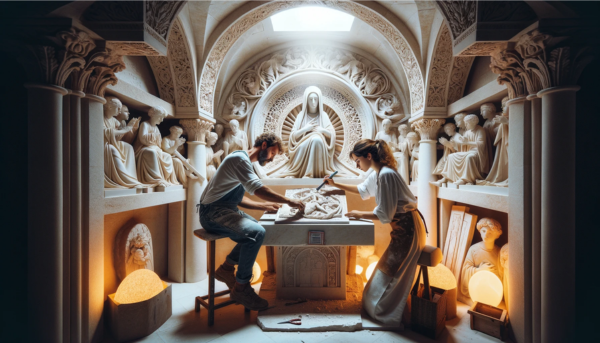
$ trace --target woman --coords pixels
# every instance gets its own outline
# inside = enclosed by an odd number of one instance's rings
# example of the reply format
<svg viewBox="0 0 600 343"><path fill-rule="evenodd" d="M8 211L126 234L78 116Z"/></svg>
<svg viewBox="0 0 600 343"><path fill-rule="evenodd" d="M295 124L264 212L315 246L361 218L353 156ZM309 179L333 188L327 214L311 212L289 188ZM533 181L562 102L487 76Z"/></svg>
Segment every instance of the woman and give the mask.
<svg viewBox="0 0 600 343"><path fill-rule="evenodd" d="M375 270L365 288L363 295L363 307L371 317L387 325L401 326L401 319L408 296L415 277L417 262L425 245L426 232L417 212L416 199L396 169L396 162L388 145L382 140L363 139L356 143L350 156L356 162L357 168L366 171L370 168L374 170L363 183L357 186L337 183L328 177L323 180L327 183L345 191L359 194L364 199L375 196L377 207L372 211L349 211L346 216L356 219L380 220L382 224L391 224L391 242L379 261Z"/></svg>

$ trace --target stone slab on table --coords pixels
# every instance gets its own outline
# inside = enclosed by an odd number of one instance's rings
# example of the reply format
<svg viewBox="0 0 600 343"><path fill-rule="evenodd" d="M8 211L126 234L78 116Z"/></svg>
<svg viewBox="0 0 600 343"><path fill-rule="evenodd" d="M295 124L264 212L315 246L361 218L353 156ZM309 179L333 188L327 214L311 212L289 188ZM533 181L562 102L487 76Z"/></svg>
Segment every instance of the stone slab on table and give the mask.
<svg viewBox="0 0 600 343"><path fill-rule="evenodd" d="M287 306L284 304L300 300L276 299L276 274L265 273L259 295L269 301L270 306L276 306L267 310L258 312L257 323L263 331L321 332L326 331L351 331L362 330L361 308L363 287L363 281L359 275L347 275L346 290L346 300L308 300L304 303ZM282 324L276 324L294 318L302 318L302 325Z"/></svg>
<svg viewBox="0 0 600 343"><path fill-rule="evenodd" d="M270 220L262 220L258 223L266 229L265 237L262 245L269 246L307 245L309 231L324 231L324 245L347 246L353 246L374 245L374 223L370 220L361 219L359 220L350 220L349 224L318 224L288 223L278 224Z"/></svg>

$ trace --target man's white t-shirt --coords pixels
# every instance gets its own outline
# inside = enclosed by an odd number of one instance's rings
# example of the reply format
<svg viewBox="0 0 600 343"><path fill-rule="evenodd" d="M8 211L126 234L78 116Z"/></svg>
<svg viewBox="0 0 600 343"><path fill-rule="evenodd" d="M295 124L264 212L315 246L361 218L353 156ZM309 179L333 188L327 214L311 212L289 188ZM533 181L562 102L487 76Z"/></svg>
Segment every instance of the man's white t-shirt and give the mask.
<svg viewBox="0 0 600 343"><path fill-rule="evenodd" d="M200 203L204 205L210 204L218 200L241 184L247 193L253 195L255 191L263 186L261 181L254 171L250 158L246 151L235 151L227 156L220 165L212 179L209 182L200 199Z"/></svg>
<svg viewBox="0 0 600 343"><path fill-rule="evenodd" d="M379 219L384 224L390 223L396 213L405 213L417 209L416 199L407 185L397 172L391 168L385 166L381 168L379 174L373 171L365 180L365 181L357 186L361 198L366 200L371 197L375 196L377 205L373 212Z"/></svg>

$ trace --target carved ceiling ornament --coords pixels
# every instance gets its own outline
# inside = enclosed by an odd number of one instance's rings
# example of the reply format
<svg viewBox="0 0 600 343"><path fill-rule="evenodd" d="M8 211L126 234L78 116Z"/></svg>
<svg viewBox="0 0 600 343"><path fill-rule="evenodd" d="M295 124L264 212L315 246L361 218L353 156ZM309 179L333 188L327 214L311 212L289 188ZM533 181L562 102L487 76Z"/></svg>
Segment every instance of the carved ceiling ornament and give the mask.
<svg viewBox="0 0 600 343"><path fill-rule="evenodd" d="M227 121L235 119L241 122L256 111L255 106L267 91L283 80L307 70L317 70L331 74L345 81L348 86L354 88L366 101L370 106L370 111L381 120L389 119L393 122L397 122L404 118L400 101L390 79L380 67L362 56L344 49L322 46L302 46L279 50L262 58L244 70L236 80L220 116Z"/></svg>
<svg viewBox="0 0 600 343"><path fill-rule="evenodd" d="M419 133L421 140L436 140L441 127L445 123L445 119L424 119L424 118L416 121L411 124L412 128Z"/></svg>
<svg viewBox="0 0 600 343"><path fill-rule="evenodd" d="M457 101L463 96L464 90L471 66L475 58L473 57L454 57L452 70L450 76L448 89L447 104L448 105Z"/></svg>
<svg viewBox="0 0 600 343"><path fill-rule="evenodd" d="M476 15L477 5L476 1L470 0L444 0L442 1L436 1L436 3L440 9L448 23L452 32L453 39L456 40L476 22Z"/></svg>
<svg viewBox="0 0 600 343"><path fill-rule="evenodd" d="M200 107L211 114L216 110L213 107L215 89L218 75L226 55L235 42L250 28L277 12L307 4L315 4L315 1L274 1L258 7L244 15L227 29L219 38L211 50L202 71L199 90L200 96ZM424 83L419 65L412 50L398 29L391 24L383 17L377 13L363 6L351 1L323 1L323 5L346 12L367 23L380 32L388 41L398 55L408 79L412 113L422 109L424 105Z"/></svg>
<svg viewBox="0 0 600 343"><path fill-rule="evenodd" d="M165 56L148 56L148 60L156 80L158 86L160 98L172 104L176 103L175 102L174 89L172 73L170 64L169 59Z"/></svg>
<svg viewBox="0 0 600 343"><path fill-rule="evenodd" d="M460 52L459 56L489 56L495 51L507 48L507 42L479 42L470 45L469 47Z"/></svg>
<svg viewBox="0 0 600 343"><path fill-rule="evenodd" d="M452 41L449 30L447 25L443 25L438 36L438 40L431 64L428 89L427 90L427 107L445 107L447 102L446 101L447 87L451 64L453 58L452 47Z"/></svg>
<svg viewBox="0 0 600 343"><path fill-rule="evenodd" d="M154 33L160 37L158 40L165 44L169 35L169 30L172 22L174 24L174 19L187 2L188 1L145 1L145 30L150 33ZM157 37L153 34L156 39Z"/></svg>

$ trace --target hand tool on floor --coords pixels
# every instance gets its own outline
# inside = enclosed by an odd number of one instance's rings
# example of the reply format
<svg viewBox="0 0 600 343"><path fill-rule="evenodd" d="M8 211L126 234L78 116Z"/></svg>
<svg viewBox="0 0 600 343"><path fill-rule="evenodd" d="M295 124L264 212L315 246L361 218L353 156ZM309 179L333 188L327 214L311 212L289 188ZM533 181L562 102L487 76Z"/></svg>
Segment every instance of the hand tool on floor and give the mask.
<svg viewBox="0 0 600 343"><path fill-rule="evenodd" d="M291 319L291 320L278 323L279 324L285 324L287 323L297 325L301 325L301 319L299 318L294 318L296 319Z"/></svg>
<svg viewBox="0 0 600 343"><path fill-rule="evenodd" d="M307 300L305 299L301 300L295 302L291 302L285 303L285 306L287 306L303 303L307 302Z"/></svg>
<svg viewBox="0 0 600 343"><path fill-rule="evenodd" d="M326 184L326 183L327 182L323 182L320 186L315 189L318 191ZM339 172L337 171L336 171L330 175L329 178L330 179L331 179Z"/></svg>

